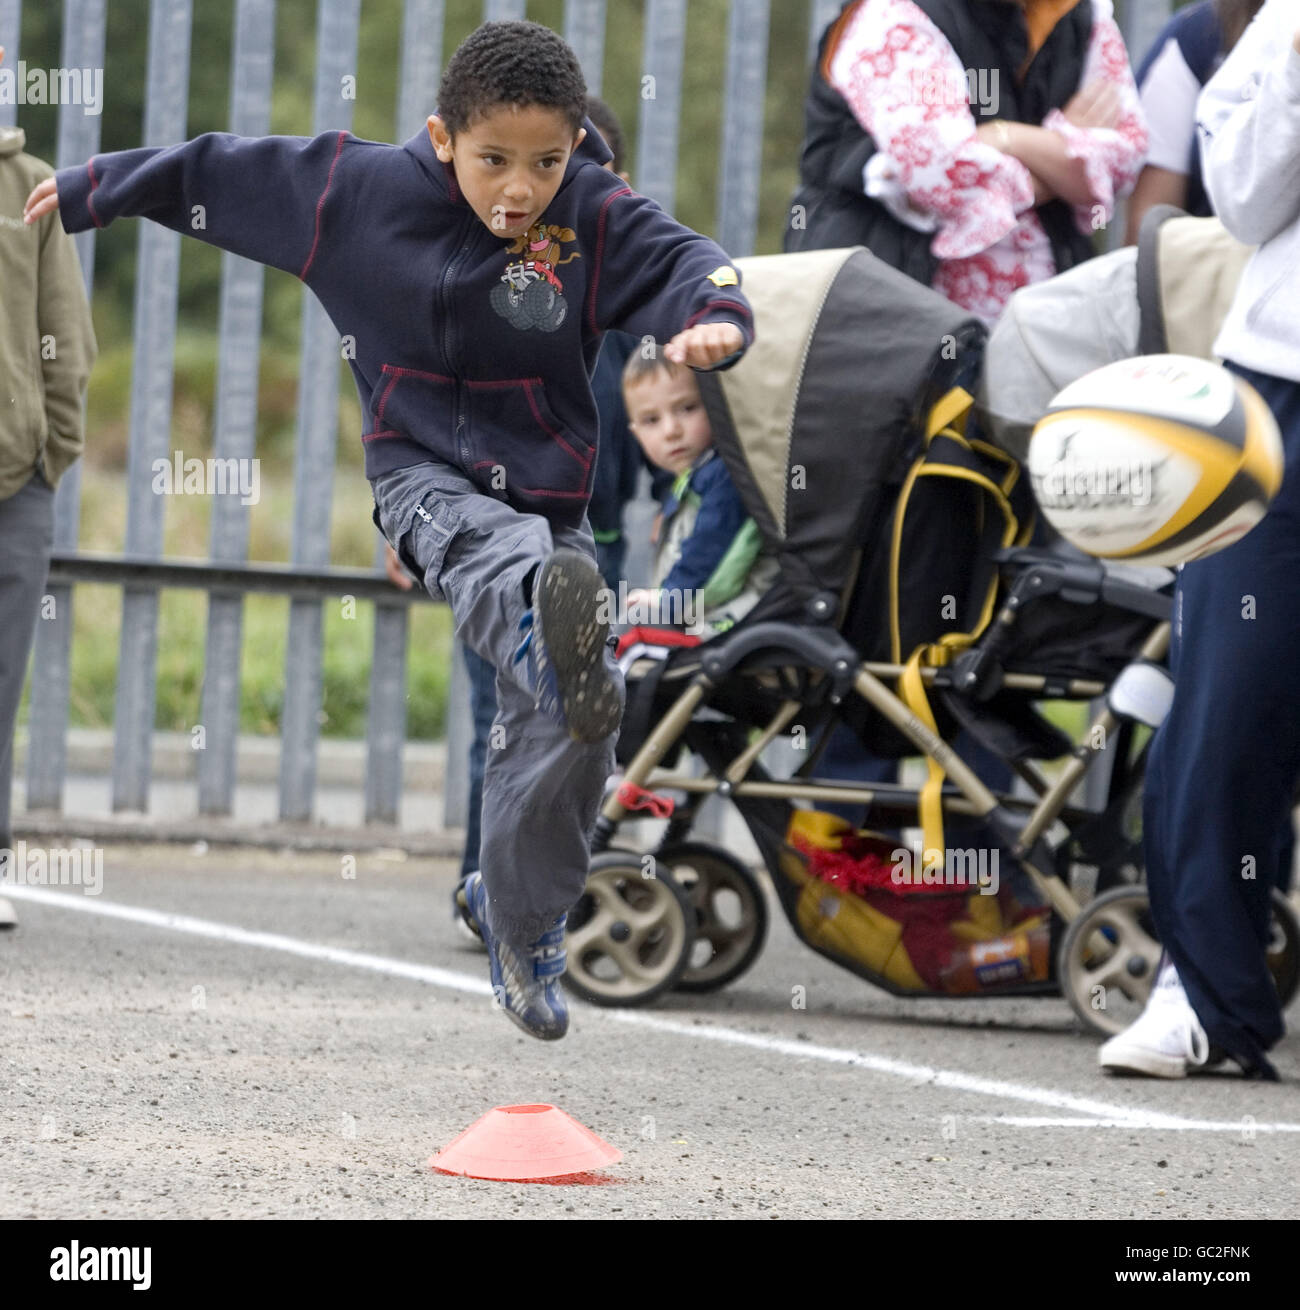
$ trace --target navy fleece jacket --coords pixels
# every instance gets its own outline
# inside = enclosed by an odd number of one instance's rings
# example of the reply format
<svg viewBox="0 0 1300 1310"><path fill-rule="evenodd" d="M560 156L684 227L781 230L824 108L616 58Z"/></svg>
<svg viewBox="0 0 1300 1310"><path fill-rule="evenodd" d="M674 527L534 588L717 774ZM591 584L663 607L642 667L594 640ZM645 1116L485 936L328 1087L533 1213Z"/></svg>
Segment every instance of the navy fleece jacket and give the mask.
<svg viewBox="0 0 1300 1310"><path fill-rule="evenodd" d="M682 226L601 166L611 155L590 121L586 138L570 158L557 196L525 238L507 240L485 227L465 201L451 166L439 161L424 130L401 146L359 140L345 131L304 138L204 135L181 145L104 154L57 174L61 218L69 233L106 225L118 217L141 216L228 251L295 274L317 295L339 332L356 342L352 367L366 424L362 437L368 478L436 457L459 467L489 495L561 523L580 523L591 492L598 419L590 381L604 330L616 328L663 343L696 322L732 322L752 344L752 316L728 257L714 242Z"/></svg>

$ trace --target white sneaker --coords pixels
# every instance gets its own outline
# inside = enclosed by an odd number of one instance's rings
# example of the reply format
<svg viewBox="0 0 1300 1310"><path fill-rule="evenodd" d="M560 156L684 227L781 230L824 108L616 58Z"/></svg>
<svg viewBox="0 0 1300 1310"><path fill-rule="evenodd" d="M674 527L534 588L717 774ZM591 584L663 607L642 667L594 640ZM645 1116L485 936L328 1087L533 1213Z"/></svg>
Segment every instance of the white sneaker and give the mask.
<svg viewBox="0 0 1300 1310"><path fill-rule="evenodd" d="M14 928L17 924L17 918L11 901L0 896L0 929Z"/></svg>
<svg viewBox="0 0 1300 1310"><path fill-rule="evenodd" d="M1172 962L1166 961L1142 1013L1128 1028L1105 1043L1099 1050L1099 1064L1108 1072L1135 1073L1164 1078L1184 1078L1190 1066L1199 1067L1206 1063L1209 1053L1208 1038L1188 1000Z"/></svg>

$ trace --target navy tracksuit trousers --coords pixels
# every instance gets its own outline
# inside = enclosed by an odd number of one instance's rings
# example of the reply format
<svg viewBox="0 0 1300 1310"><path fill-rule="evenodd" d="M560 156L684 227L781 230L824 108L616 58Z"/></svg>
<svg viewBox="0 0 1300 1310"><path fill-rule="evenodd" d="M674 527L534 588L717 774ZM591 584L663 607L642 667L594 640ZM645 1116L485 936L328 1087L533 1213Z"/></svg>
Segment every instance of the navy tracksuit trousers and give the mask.
<svg viewBox="0 0 1300 1310"><path fill-rule="evenodd" d="M1287 467L1281 489L1265 518L1246 537L1220 553L1184 566L1178 578L1173 656L1176 687L1171 711L1153 740L1145 785L1144 818L1145 860L1155 925L1210 1041L1265 1075L1273 1074L1264 1054L1283 1034L1282 1014L1264 957L1270 914L1270 890L1279 880L1284 837L1300 769L1300 384L1228 365L1260 391L1282 428Z"/></svg>

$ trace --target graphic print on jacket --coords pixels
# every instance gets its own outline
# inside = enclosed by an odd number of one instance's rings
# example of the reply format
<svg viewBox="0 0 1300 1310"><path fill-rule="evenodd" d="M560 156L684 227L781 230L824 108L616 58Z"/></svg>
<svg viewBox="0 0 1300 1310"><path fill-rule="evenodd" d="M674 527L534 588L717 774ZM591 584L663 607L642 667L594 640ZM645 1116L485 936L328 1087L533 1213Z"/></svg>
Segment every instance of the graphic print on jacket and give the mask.
<svg viewBox="0 0 1300 1310"><path fill-rule="evenodd" d="M526 233L516 238L507 248L508 255L525 257L509 264L499 283L491 292L491 304L496 313L521 330L539 329L544 332L553 332L561 326L569 311L563 292L563 284L556 272L556 268L582 257L576 250L561 259L562 245L578 239L573 229L552 224L534 223Z"/></svg>

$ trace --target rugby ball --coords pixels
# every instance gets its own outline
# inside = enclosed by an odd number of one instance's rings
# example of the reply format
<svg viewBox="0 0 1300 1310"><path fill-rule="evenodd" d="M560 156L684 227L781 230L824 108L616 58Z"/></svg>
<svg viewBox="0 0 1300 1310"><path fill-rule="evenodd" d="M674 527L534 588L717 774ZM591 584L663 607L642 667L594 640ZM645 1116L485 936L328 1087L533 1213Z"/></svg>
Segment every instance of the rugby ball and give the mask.
<svg viewBox="0 0 1300 1310"><path fill-rule="evenodd" d="M1201 558L1234 543L1262 518L1281 485L1284 453L1276 420L1258 392L1242 379L1210 361L1182 355L1150 355L1123 360L1088 373L1059 392L1034 430L1026 460L1036 499L1047 521L1074 546L1096 557L1170 566Z"/></svg>

